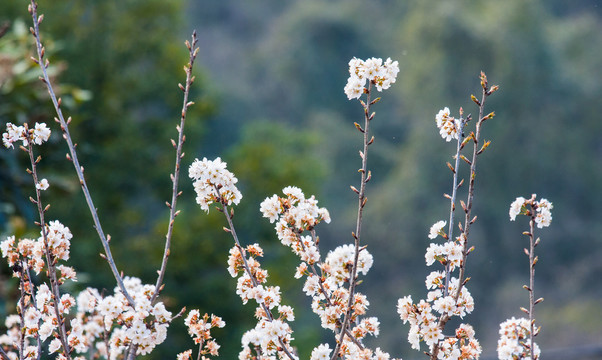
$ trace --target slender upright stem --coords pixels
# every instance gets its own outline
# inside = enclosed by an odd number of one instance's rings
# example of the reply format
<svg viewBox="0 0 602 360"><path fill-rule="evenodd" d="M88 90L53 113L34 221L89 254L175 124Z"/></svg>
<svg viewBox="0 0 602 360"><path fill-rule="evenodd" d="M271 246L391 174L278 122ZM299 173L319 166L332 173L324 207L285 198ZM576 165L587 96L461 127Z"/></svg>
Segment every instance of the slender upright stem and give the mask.
<svg viewBox="0 0 602 360"><path fill-rule="evenodd" d="M23 277L23 276L19 277L21 297L20 296L18 310L20 318L19 345L18 349L19 351L19 359L24 359L25 339L25 333L21 330L25 327L24 312L25 308L25 304L26 286L29 286ZM31 284L31 280L29 278L29 284Z"/></svg>
<svg viewBox="0 0 602 360"><path fill-rule="evenodd" d="M165 273L168 259L170 252L170 248L175 218L178 214L176 207L177 200L180 194L178 189L181 167L181 160L183 156L182 148L185 141L184 128L188 107L194 103L188 101L189 94L191 85L194 81L194 77L192 74L193 64L198 53L196 31L192 33L192 43L186 42L189 52L189 61L185 68L186 76L186 81L183 87L184 96L181 114L180 124L177 128L178 132L178 141L176 151L176 155L175 168L172 177L172 196L171 201L168 205L170 210L169 220L161 268L155 286L155 291L151 298L151 302L155 301L160 291Z"/></svg>
<svg viewBox="0 0 602 360"><path fill-rule="evenodd" d="M201 340L199 344L199 350L197 356L197 360L201 360L203 344L203 340Z"/></svg>
<svg viewBox="0 0 602 360"><path fill-rule="evenodd" d="M43 240L44 250L47 266L47 274L50 280L52 294L54 299L53 304L58 323L59 338L63 347L63 354L67 359L71 359L70 355L71 351L67 339L67 334L65 324L65 319L62 314L59 307L61 299L59 288L59 283L56 274L56 257L51 253L48 241L47 227L45 221L45 210L42 205L41 192L37 187L38 181L37 166L38 160L34 159L33 150L32 139L29 139L27 151L29 156L31 167L31 173L36 195L35 204L36 204L40 220L39 224Z"/></svg>
<svg viewBox="0 0 602 360"><path fill-rule="evenodd" d="M529 318L530 330L529 334L530 338L529 351L530 351L531 359L537 360L537 357L534 357L534 348L533 350L535 325L534 308L535 303L534 290L535 264L536 263L534 251L535 249L534 231L535 225L535 215L533 214L530 220L530 229L529 238L530 242L529 257L529 271L530 277L529 290Z"/></svg>
<svg viewBox="0 0 602 360"><path fill-rule="evenodd" d="M79 180L85 199L94 222L94 226L98 234L105 252L105 256L108 263L120 289L132 307L135 307L135 303L126 288L112 256L109 244L101 225L98 215L83 174L83 167L80 166L76 151L68 127L71 119L65 120L60 105L60 99L57 99L48 75L47 69L49 62L44 57L44 49L41 42L39 28L42 18L37 15L37 5L35 1L31 0L29 10L33 20L32 34L35 38L37 54L37 59L33 59L41 68L43 75L41 79L46 86L56 112L58 121L63 132L63 136L68 146L70 154L70 158L73 164Z"/></svg>
<svg viewBox="0 0 602 360"><path fill-rule="evenodd" d="M464 211L465 215L464 224L462 228L462 235L464 239L463 243L462 258L459 267L458 285L453 295L455 304L457 303L464 285L466 277L466 262L469 251L468 242L470 228L476 219L472 217L471 211L473 206L476 174L476 168L478 155L483 151L479 148L482 126L485 120L487 120L489 115L485 117L484 109L486 98L492 93L487 88L485 73L481 73L481 78L483 87L481 101L478 103L479 107L479 115L475 131L471 135L473 143L473 152L471 160L468 161L470 165L470 178L467 199ZM449 321L450 317L447 313L440 315L439 322L439 328L443 331L447 322ZM438 341L434 346L432 351L429 355L432 360L438 359L438 353L440 349Z"/></svg>
<svg viewBox="0 0 602 360"><path fill-rule="evenodd" d="M367 199L365 195L367 182L370 180L367 167L368 153L368 148L373 139L369 137L369 125L373 116L370 112L372 82L369 82L366 103L363 104L364 110L364 126L362 130L363 136L363 150L360 154L362 161L362 167L359 171L361 176L360 188L358 194L358 207L355 232L353 233L355 250L354 253L354 260L349 280L349 297L347 307L335 349L331 359L334 360L339 356L339 352L348 329L350 322L352 307L354 300L355 288L357 284L357 271L360 247L360 243L362 224L363 210Z"/></svg>
<svg viewBox="0 0 602 360"><path fill-rule="evenodd" d="M136 344L131 343L128 349L128 352L126 358L128 360L132 360L136 358L137 351L138 345Z"/></svg>
<svg viewBox="0 0 602 360"><path fill-rule="evenodd" d="M454 237L453 236L455 216L455 206L457 194L458 187L458 174L460 162L460 158L463 140L461 136L465 122L466 121L461 117L458 132L457 148L455 158L455 165L453 169L453 177L452 194L450 200L450 211L449 224L447 236L448 236L448 241L453 241ZM445 281L444 296L448 296L451 270L451 265L448 260L444 268L446 269L445 274Z"/></svg>

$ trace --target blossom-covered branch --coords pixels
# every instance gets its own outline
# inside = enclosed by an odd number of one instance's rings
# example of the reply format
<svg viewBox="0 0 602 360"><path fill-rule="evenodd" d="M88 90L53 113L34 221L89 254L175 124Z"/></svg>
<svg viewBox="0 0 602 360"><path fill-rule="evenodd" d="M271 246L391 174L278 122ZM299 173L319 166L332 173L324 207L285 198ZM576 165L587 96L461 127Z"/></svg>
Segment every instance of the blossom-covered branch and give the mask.
<svg viewBox="0 0 602 360"><path fill-rule="evenodd" d="M279 286L264 286L268 276L267 272L255 258L263 256L263 251L258 244L249 245L245 248L241 245L232 220L234 209L228 206L240 203L242 195L236 186L238 180L231 172L226 169L226 163L219 158L213 161L205 159L201 160L195 160L189 169L189 175L194 181L193 185L197 194L197 202L203 210L208 211L211 204L215 203L220 211L225 214L228 226L223 229L231 234L235 244L231 250L228 262L228 269L231 275L235 277L242 273L237 282L237 293L242 299L245 305L249 299L254 299L257 303L256 316L259 320L256 327L243 335L243 349L239 355L239 359L253 359L252 352L248 345L253 344L259 358L277 355L279 358L298 359L289 344L292 339L292 329L285 321L294 321L293 309L289 306L284 306L280 304L281 299ZM273 308L277 308L279 315L277 319L272 313ZM251 255L247 259L247 252Z"/></svg>
<svg viewBox="0 0 602 360"><path fill-rule="evenodd" d="M498 358L501 360L537 360L540 355L540 350L538 345L534 341L534 337L538 335L540 331L540 327L535 328L535 323L534 306L543 301L543 298L535 299L534 290L534 286L535 266L538 262L538 258L535 254L535 248L540 242L540 238L535 238L535 225L539 228L547 227L551 224L552 218L551 210L553 207L552 203L543 198L537 201L534 193L530 199L519 197L511 204L509 212L510 220L514 222L518 215L525 215L530 218L529 225L529 231L522 233L529 237L529 249L524 249L525 254L529 257L529 286L526 285L522 286L529 292L529 309L521 307L521 310L528 315L528 319L522 318L516 319L513 317L500 324L498 347Z"/></svg>
<svg viewBox="0 0 602 360"><path fill-rule="evenodd" d="M481 72L482 97L480 101L471 95L472 100L479 106L479 117L476 123L476 130L464 138L464 127L471 119L470 115L464 118L462 108L458 119L450 115L449 108L442 109L436 116L436 123L441 137L448 142L456 138L455 166L446 163L453 174L452 195L445 195L450 201L449 227L447 234L443 229L448 222L442 220L432 225L428 238L435 239L440 235L446 242L442 245L433 243L429 245L425 257L428 266L438 262L444 266L444 271L434 271L426 278L426 286L429 291L427 299L414 304L410 295L398 300L398 312L404 323L410 322L410 329L408 339L414 349L420 349L420 341L425 341L430 350L426 354L433 360L442 358L465 359L477 359L482 351L470 324L462 324L456 329L455 336L445 336L443 332L448 321L454 316L463 317L474 310L474 300L465 286L468 280L465 276L467 255L473 250L468 247L469 229L476 219L471 213L474 197L477 158L489 145L489 141L480 146L481 129L485 120L493 117L493 113L484 116L484 104L487 97L497 90L497 86L489 86L485 74ZM458 223L460 236L453 236L457 191L464 181L457 182L460 164L461 159L470 166L467 202L459 201L465 215L464 224ZM473 142L473 151L471 160L460 153L469 142ZM459 277L452 277L452 273L459 268Z"/></svg>

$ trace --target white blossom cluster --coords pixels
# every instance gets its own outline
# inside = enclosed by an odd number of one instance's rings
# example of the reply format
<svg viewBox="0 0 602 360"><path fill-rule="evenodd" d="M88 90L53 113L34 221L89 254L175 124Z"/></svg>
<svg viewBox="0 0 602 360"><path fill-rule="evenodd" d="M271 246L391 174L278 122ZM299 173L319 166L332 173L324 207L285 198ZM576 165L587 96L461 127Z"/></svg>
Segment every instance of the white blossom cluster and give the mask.
<svg viewBox="0 0 602 360"><path fill-rule="evenodd" d="M15 142L21 141L23 146L28 146L30 141L36 145L40 145L49 139L51 132L45 123L36 123L33 129L28 129L27 125L23 126L18 126L11 123L6 123L6 131L2 135L3 145L7 148L13 148Z"/></svg>
<svg viewBox="0 0 602 360"><path fill-rule="evenodd" d="M35 302L25 302L26 306L24 309L20 309L23 313L23 324L21 328L21 319L19 315L9 315L5 321L8 332L0 336L0 345L7 347L12 350L7 351L7 356L17 359L19 346L22 339L25 344L35 344L35 341L38 337L42 342L49 338L53 339L48 346L48 352L53 353L60 349L62 345L56 336L58 323L54 307L54 297L47 284L42 283L34 294L31 285L27 291L27 298L35 294ZM59 300L59 310L62 315L69 314L71 310L76 304L75 300L71 295L65 294ZM35 349L28 345L28 359L33 359L37 358L37 345ZM68 338L69 343L75 347L77 340L75 336ZM22 303L19 301L19 305L19 309Z"/></svg>
<svg viewBox="0 0 602 360"><path fill-rule="evenodd" d="M441 137L448 142L452 139L458 139L459 129L461 125L459 120L454 118L455 117L450 116L450 111L448 107L443 108L445 109L440 110L436 116L436 125L440 132Z"/></svg>
<svg viewBox="0 0 602 360"><path fill-rule="evenodd" d="M254 329L247 331L242 338L242 350L239 355L239 360L260 358L265 359L288 358L283 351L282 344L292 353L289 343L293 340L292 330L287 322L294 321L293 307L281 304L280 288L276 286L265 286L268 275L267 270L261 268L261 264L255 258L263 256L263 250L257 243L246 247L244 252L251 255L245 259L238 246L231 247L228 263L228 271L233 278L238 276L236 292L245 304L250 300L254 300L258 305L255 312L258 322ZM278 318L272 315L273 308L277 310ZM245 267L245 260L248 267L248 273ZM266 313L266 307L270 314Z"/></svg>
<svg viewBox="0 0 602 360"><path fill-rule="evenodd" d="M383 63L382 58L372 58L365 60L354 58L349 61L349 70L350 76L344 89L344 91L349 100L354 99L359 99L366 90L365 87L367 81L371 82L376 86L378 91L386 90L394 83L399 72L398 61L393 61L389 58Z"/></svg>
<svg viewBox="0 0 602 360"><path fill-rule="evenodd" d="M517 359L526 360L531 360L538 359L540 354L540 349L536 343L533 343L533 353L531 353L530 327L530 323L528 319L522 318L516 319L513 317L500 324L500 328L499 333L500 337L497 348L498 356L499 360L513 360Z"/></svg>
<svg viewBox="0 0 602 360"><path fill-rule="evenodd" d="M209 359L204 355L218 356L220 347L210 334L210 330L215 327L222 328L225 326L225 322L219 317L214 315L204 314L201 318L199 310L193 308L189 313L184 322L188 329L188 333L192 337L195 344L200 344L201 347L200 352L202 356L201 359L204 360ZM192 359L192 350L190 349L177 355L177 360L188 360Z"/></svg>
<svg viewBox="0 0 602 360"><path fill-rule="evenodd" d="M41 233L41 236L36 240L24 238L16 241L15 236L10 236L0 243L0 250L2 253L2 257L7 258L8 265L12 267L17 264L34 270L37 275L45 268L45 247L44 234ZM50 221L45 227L46 239L49 253L53 259L66 261L69 259L71 234L70 230L58 221ZM61 283L66 279L75 279L75 272L72 268L62 265L56 267L62 272L58 282Z"/></svg>
<svg viewBox="0 0 602 360"><path fill-rule="evenodd" d="M289 247L299 257L301 262L296 271L295 278L307 277L303 289L306 294L312 298L312 310L320 317L322 327L337 332L343 321L349 300L349 291L346 287L351 276L350 270L353 264L355 255L355 247L350 244L339 246L328 254L323 262L314 235L303 235L304 231L311 231L322 221L329 223L331 219L327 210L317 206L318 201L312 196L308 199L299 188L290 186L283 189L284 197L276 195L265 199L260 206L260 211L272 223L276 222L275 230L282 244ZM340 352L351 358L374 359L389 359L389 355L379 349L373 350L358 346L368 334L375 336L379 334L379 320L374 317L363 317L366 313L369 303L365 295L355 292L352 304L350 321L352 325L350 332L354 339L344 336ZM373 264L373 257L366 249L362 249L358 256L358 264L357 273L366 274ZM311 360L330 358L331 349L328 344L321 344L312 351ZM316 273L318 268L322 274Z"/></svg>
<svg viewBox="0 0 602 360"><path fill-rule="evenodd" d="M242 195L235 185L238 181L234 174L226 169L226 164L219 157L212 161L205 158L201 161L197 159L189 166L189 177L194 180L193 185L197 195L196 200L202 209L208 212L211 204L215 202L221 203L222 202L228 205L235 204L239 204Z"/></svg>
<svg viewBox="0 0 602 360"><path fill-rule="evenodd" d="M260 210L264 217L268 218L271 223L277 222L276 229L280 239L287 247L296 238L294 233L287 232L285 228L290 228L292 232L296 232L313 229L316 225L322 221L330 223L330 216L328 210L317 206L318 202L313 195L307 199L302 190L294 186L287 186L282 191L286 197L281 197L275 194L271 197L265 199L260 205Z"/></svg>
<svg viewBox="0 0 602 360"><path fill-rule="evenodd" d="M78 334L83 354L94 349L100 356L115 360L126 351L132 344L137 346L137 355L144 355L149 353L166 339L168 328L172 318L171 312L167 311L162 301L152 304L150 300L155 290L155 285L143 284L140 279L133 277L125 277L123 281L126 289L135 303L135 308L131 306L118 286L114 288L114 295L101 296L97 289L87 288L77 296L78 312L75 319L81 330ZM72 320L72 334L74 333ZM106 336L109 341L104 341Z"/></svg>
<svg viewBox="0 0 602 360"><path fill-rule="evenodd" d="M16 359L21 342L28 345L25 358L37 359L38 353L37 346L33 346L38 338L43 342L50 338L54 339L48 345L48 352L53 353L61 349L62 345L58 337L58 315L62 318L70 313L72 308L76 305L76 301L70 294L64 294L57 300L46 282L36 286L30 281L29 274L31 268L37 275L44 270L50 271L46 265L46 247L53 263L52 269L58 270L57 282L62 285L66 280L76 281L76 273L73 268L58 263L59 260L64 261L69 260L70 241L72 237L70 230L58 221L50 221L46 226L40 237L36 240L25 238L16 240L14 236L10 236L0 243L0 248L2 255L13 269L13 275L23 279L20 289L22 294L22 299L17 302L18 309L23 318L17 315L9 316L5 324L8 330L6 334L0 336L0 345L8 348L7 355ZM67 340L70 346L77 351L81 350L77 336L77 328L71 332ZM56 314L55 303L57 304L59 315Z"/></svg>
<svg viewBox="0 0 602 360"><path fill-rule="evenodd" d="M553 204L546 199L543 198L538 201L535 200L536 195L534 194L531 199L526 199L523 197L518 197L511 205L509 211L510 220L515 221L517 215L533 215L533 213L526 208L530 206L535 211L535 220L538 228L548 227L551 223L552 219L551 209L553 208Z"/></svg>
<svg viewBox="0 0 602 360"><path fill-rule="evenodd" d="M117 359L132 343L138 346L137 354L147 354L165 340L171 316L161 301L152 306L150 299L154 291L154 285L143 285L139 279L126 277L124 281L125 287L136 303L135 309L131 307L119 289L115 288L115 295L102 297L96 289L88 288L80 293L76 298L64 293L58 301L58 306L61 317L72 314L68 329L67 344L73 350L72 359L77 360L85 360L84 356L73 356L75 354L93 354L110 359ZM59 353L57 359L65 359L63 346L58 333L58 321L54 306L55 297L48 285L44 283L34 288L30 283L25 292L25 296L36 300L25 303L27 308L19 310L23 312L23 327L19 315L10 315L6 320L7 333L0 336L0 345L5 346L9 358L17 360L19 345L22 340L29 345L26 359L37 359L37 346L34 346L38 338L43 343L51 338L47 345L48 354ZM71 267L59 266L61 274L60 283L68 278L75 279L75 273ZM13 240L9 238L1 244ZM72 312L77 304L77 312ZM27 267L27 262L22 263Z"/></svg>
<svg viewBox="0 0 602 360"><path fill-rule="evenodd" d="M474 310L474 301L466 286L462 286L459 292L459 279L451 276L446 286L446 271L433 271L427 277L425 283L428 292L427 299L414 303L410 295L398 300L397 311L404 323L410 322L408 340L413 349L419 350L421 341L425 342L431 353L437 345L439 349L438 358L443 359L477 359L481 352L481 347L478 341L474 336L474 332L471 326L467 324L462 324L457 328L455 337L445 337L440 326L440 318L456 316L462 318ZM455 241L447 241L443 244L430 243L425 255L426 264L430 266L436 262L449 266L450 273L460 266L463 258L464 236L460 235ZM446 221L439 221L430 228L429 238L433 239L440 235L447 239L447 235L443 231Z"/></svg>

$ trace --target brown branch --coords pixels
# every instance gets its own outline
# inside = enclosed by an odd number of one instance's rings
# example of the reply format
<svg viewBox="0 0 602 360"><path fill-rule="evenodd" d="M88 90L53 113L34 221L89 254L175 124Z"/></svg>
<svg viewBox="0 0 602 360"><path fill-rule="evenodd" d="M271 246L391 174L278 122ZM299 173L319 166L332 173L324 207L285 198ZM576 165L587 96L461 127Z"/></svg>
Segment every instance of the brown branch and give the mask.
<svg viewBox="0 0 602 360"><path fill-rule="evenodd" d="M359 129L363 134L363 152L359 152L362 159L362 167L359 171L361 174L360 188L358 194L358 207L355 233L353 233L355 250L354 256L354 260L350 275L349 296L347 308L336 345L331 360L335 360L339 356L339 352L346 334L349 326L354 298L355 288L357 284L357 270L359 257L363 210L367 199L365 195L366 191L366 185L369 179L368 168L367 170L368 146L373 143L373 138L369 138L369 126L374 114L370 114L372 81L370 81L368 86L366 104L362 103L364 110L364 125L363 129Z"/></svg>
<svg viewBox="0 0 602 360"><path fill-rule="evenodd" d="M185 41L189 52L189 63L185 66L186 78L185 86L183 90L184 94L183 103L181 113L180 125L177 127L178 133L178 141L176 151L175 169L172 178L173 185L171 202L169 204L170 212L165 244L164 253L159 273L155 287L155 291L151 298L151 302L155 301L161 289L163 280L165 274L168 258L170 254L170 248L175 218L179 213L176 209L177 200L180 195L178 191L178 187L181 169L181 161L184 155L182 149L185 141L184 128L188 108L194 103L188 101L189 94L191 85L194 81L194 76L192 75L193 65L199 50L196 46L197 40L196 31L193 31L191 42Z"/></svg>
<svg viewBox="0 0 602 360"><path fill-rule="evenodd" d="M86 182L83 173L83 168L79 163L78 157L68 128L71 118L65 120L60 106L62 101L56 96L47 72L49 61L44 58L44 49L40 37L39 26L43 19L43 16L38 16L37 11L37 5L34 0L30 0L29 11L32 17L33 25L30 30L35 39L37 55L37 59L33 58L31 59L39 65L43 75L41 79L46 86L56 112L57 118L54 119L60 124L63 136L68 146L70 154L70 159L73 164L79 180L85 199L94 222L94 227L98 234L105 252L106 259L108 263L120 289L131 306L135 308L135 303L126 288L112 256L108 241L103 230Z"/></svg>
<svg viewBox="0 0 602 360"><path fill-rule="evenodd" d="M63 354L67 359L71 359L70 355L71 351L67 339L67 333L65 325L65 319L62 314L59 307L61 299L58 280L56 274L56 257L51 253L48 239L47 226L45 222L45 210L42 205L41 194L41 190L37 188L38 181L37 166L38 160L34 159L33 148L33 140L29 132L26 127L26 135L28 138L27 152L29 156L31 167L30 173L32 177L36 195L35 204L36 204L40 220L39 224L43 240L44 250L47 266L47 274L49 278L54 299L53 305L58 323L59 338L63 347Z"/></svg>

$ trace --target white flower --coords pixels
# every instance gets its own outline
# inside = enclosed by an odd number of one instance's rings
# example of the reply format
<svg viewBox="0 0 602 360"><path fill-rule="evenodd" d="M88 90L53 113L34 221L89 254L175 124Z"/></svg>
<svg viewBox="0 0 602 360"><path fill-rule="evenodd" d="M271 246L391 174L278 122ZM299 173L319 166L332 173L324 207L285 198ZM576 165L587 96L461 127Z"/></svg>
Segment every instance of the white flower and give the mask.
<svg viewBox="0 0 602 360"><path fill-rule="evenodd" d="M33 142L38 145L40 145L44 142L45 142L49 139L51 132L50 130L45 123L41 123L41 124L36 122L35 125L33 133Z"/></svg>
<svg viewBox="0 0 602 360"><path fill-rule="evenodd" d="M551 209L553 209L553 204L546 199L542 198L536 203L537 207L537 212L535 220L537 224L538 228L548 227L551 223L552 219Z"/></svg>
<svg viewBox="0 0 602 360"><path fill-rule="evenodd" d="M412 312L412 307L413 305L411 295L399 299L398 302L397 307L397 311L400 316L401 320L403 320L405 325L405 323L409 320L410 315Z"/></svg>
<svg viewBox="0 0 602 360"><path fill-rule="evenodd" d="M288 186L286 187L281 191L291 199L296 200L304 200L305 198L303 191L299 188L295 186ZM293 201L294 204L297 201Z"/></svg>
<svg viewBox="0 0 602 360"><path fill-rule="evenodd" d="M49 185L48 181L45 178L41 180L36 184L36 189L41 190L43 191L48 189Z"/></svg>
<svg viewBox="0 0 602 360"><path fill-rule="evenodd" d="M56 338L50 342L50 343L48 347L48 352L51 354L57 351L62 347L60 339Z"/></svg>
<svg viewBox="0 0 602 360"><path fill-rule="evenodd" d="M536 223L538 228L548 227L551 223L552 219L551 211L546 208L538 208L535 220Z"/></svg>
<svg viewBox="0 0 602 360"><path fill-rule="evenodd" d="M310 360L326 360L330 359L330 354L332 350L330 348L328 344L322 344L315 348L314 348L311 354Z"/></svg>
<svg viewBox="0 0 602 360"><path fill-rule="evenodd" d="M445 225L446 225L446 221L442 220L440 220L431 226L428 237L431 239L435 239L438 235L442 234L442 230Z"/></svg>
<svg viewBox="0 0 602 360"><path fill-rule="evenodd" d="M364 92L365 80L361 79L356 76L350 76L344 90L344 91L347 96L349 100L355 99L359 99Z"/></svg>
<svg viewBox="0 0 602 360"><path fill-rule="evenodd" d="M538 209L545 209L549 210L553 209L553 204L546 199L544 197L537 202L537 205Z"/></svg>
<svg viewBox="0 0 602 360"><path fill-rule="evenodd" d="M269 218L270 223L274 223L278 218L281 212L280 200L278 196L274 194L271 198L266 198L260 205L260 210L264 217Z"/></svg>
<svg viewBox="0 0 602 360"><path fill-rule="evenodd" d="M518 216L521 212L526 200L524 197L518 197L510 206L509 214L510 218L511 221L515 221L517 214Z"/></svg>
<svg viewBox="0 0 602 360"><path fill-rule="evenodd" d="M442 127L444 122L450 117L450 111L448 107L445 107L445 108L439 111L435 118L436 118L436 124L438 128L441 128Z"/></svg>
<svg viewBox="0 0 602 360"><path fill-rule="evenodd" d="M437 128L440 130L440 136L448 142L452 139L458 139L459 121L453 117L450 116L449 108L445 107L444 109L440 110L436 116L435 116Z"/></svg>
<svg viewBox="0 0 602 360"><path fill-rule="evenodd" d="M355 57L349 61L349 70L350 76L355 76L361 79L364 79L364 71L365 73L364 61Z"/></svg>
<svg viewBox="0 0 602 360"><path fill-rule="evenodd" d="M447 314L451 316L453 313L456 307L455 301L453 296L447 296L445 297L436 299L433 304L432 309L436 311L441 314Z"/></svg>

